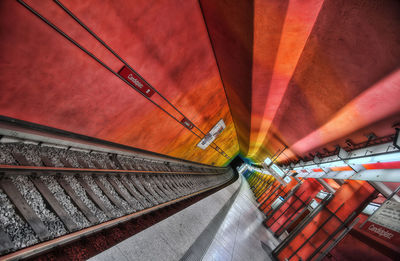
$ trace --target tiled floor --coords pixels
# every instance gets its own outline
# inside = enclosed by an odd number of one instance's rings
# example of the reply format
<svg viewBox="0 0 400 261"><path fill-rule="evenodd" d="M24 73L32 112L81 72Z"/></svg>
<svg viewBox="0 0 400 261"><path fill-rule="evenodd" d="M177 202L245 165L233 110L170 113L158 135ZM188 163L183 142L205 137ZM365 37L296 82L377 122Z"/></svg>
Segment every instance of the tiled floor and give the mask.
<svg viewBox="0 0 400 261"><path fill-rule="evenodd" d="M255 200L247 182L244 181L239 194L225 218L214 239L203 258L206 261L245 260L272 260L261 246L261 241L272 249L279 243L273 236L262 224L264 218L262 213L257 209Z"/></svg>

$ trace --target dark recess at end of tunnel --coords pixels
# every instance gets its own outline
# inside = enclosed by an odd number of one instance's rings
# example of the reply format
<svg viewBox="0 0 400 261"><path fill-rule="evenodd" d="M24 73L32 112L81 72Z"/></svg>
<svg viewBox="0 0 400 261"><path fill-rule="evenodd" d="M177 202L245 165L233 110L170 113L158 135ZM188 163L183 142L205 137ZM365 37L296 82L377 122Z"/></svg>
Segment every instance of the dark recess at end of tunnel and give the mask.
<svg viewBox="0 0 400 261"><path fill-rule="evenodd" d="M230 165L235 172L236 174L236 170L238 166L239 168L244 162L240 156L238 155L231 161Z"/></svg>

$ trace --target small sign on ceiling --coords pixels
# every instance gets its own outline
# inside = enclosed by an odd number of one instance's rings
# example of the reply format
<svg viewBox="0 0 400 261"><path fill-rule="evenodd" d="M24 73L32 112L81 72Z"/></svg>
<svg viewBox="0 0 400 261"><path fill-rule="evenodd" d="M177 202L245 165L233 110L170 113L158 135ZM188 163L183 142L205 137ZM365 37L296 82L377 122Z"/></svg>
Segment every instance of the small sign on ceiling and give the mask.
<svg viewBox="0 0 400 261"><path fill-rule="evenodd" d="M134 72L131 70L126 66L125 66L117 73L121 76L126 80L137 88L137 90L138 90L145 95L150 98L155 92L151 87Z"/></svg>
<svg viewBox="0 0 400 261"><path fill-rule="evenodd" d="M183 118L181 121L181 122L186 128L191 129L195 126L186 118Z"/></svg>

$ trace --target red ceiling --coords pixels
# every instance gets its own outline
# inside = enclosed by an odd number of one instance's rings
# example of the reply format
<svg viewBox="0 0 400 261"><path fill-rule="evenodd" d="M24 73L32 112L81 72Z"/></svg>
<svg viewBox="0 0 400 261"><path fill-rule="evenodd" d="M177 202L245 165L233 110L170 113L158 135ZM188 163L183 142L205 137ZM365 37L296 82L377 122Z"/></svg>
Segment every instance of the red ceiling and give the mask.
<svg viewBox="0 0 400 261"><path fill-rule="evenodd" d="M227 126L215 143L233 157L238 151L258 162L287 146L279 161L342 144L348 137L357 142L365 141L365 135L374 132L378 137L394 133L392 125L400 120L400 2L395 0L377 1L343 0L332 1L324 0L256 0L218 1L210 0L160 1L64 0L63 3L205 133L222 117ZM0 1L0 114L6 116L66 130L168 155L209 164L223 165L227 160L211 148L203 150L196 147L199 139L35 16L16 1ZM25 1L117 72L124 65L51 0L29 0ZM152 99L180 120L181 116L156 94Z"/></svg>
<svg viewBox="0 0 400 261"><path fill-rule="evenodd" d="M231 106L231 112L238 131L241 152L259 162L286 146L290 147L279 157L280 161L297 156L303 156L326 147L331 150L335 144L343 144L348 137L355 142L367 140L366 135L373 132L379 137L395 133L392 124L400 121L400 3L396 1L328 1L320 0L300 1L264 0L225 2L221 1L217 4L210 0L201 0L205 16L205 20L211 35L222 77ZM253 26L243 26L251 19Z"/></svg>

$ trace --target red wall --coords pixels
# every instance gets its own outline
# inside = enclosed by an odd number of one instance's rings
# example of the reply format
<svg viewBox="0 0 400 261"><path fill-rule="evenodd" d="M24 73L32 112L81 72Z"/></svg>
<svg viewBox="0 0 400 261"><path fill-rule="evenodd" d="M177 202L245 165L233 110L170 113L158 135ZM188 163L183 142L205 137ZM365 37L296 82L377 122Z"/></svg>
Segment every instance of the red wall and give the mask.
<svg viewBox="0 0 400 261"><path fill-rule="evenodd" d="M210 148L202 150L195 146L201 140L172 119L130 87L60 35L16 1L0 1L0 58L0 114L6 116L61 129L172 156L210 164L222 165L228 160ZM238 150L235 130L210 42L198 2L191 0L174 5L169 1L121 1L101 0L78 1L61 1L137 71L191 120L206 133L222 118L228 126L215 142L232 157ZM51 0L37 1L25 1L115 71L122 69L123 63L118 60ZM151 98L180 120L181 116L156 94Z"/></svg>

